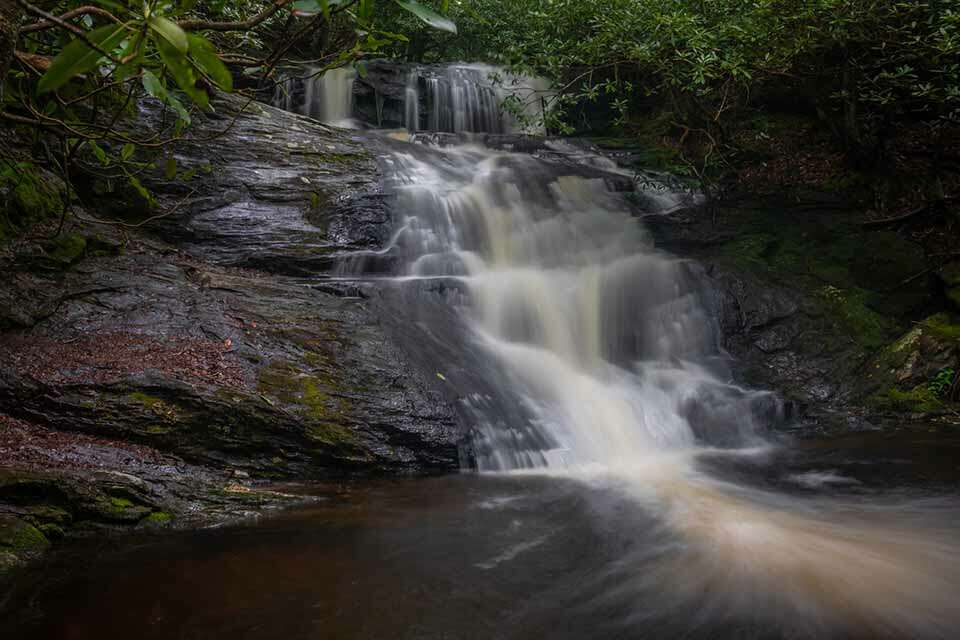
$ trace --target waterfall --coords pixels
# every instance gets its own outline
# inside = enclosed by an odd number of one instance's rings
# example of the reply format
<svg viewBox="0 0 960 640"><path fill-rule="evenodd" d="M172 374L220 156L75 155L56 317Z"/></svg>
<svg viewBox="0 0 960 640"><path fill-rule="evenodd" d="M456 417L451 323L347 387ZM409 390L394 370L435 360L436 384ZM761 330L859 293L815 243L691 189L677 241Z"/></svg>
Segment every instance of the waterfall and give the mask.
<svg viewBox="0 0 960 640"><path fill-rule="evenodd" d="M301 77L288 78L278 84L272 101L274 105L289 111L293 111L307 115L328 124L350 128L354 126L352 121L353 105L353 88L357 73L352 67L342 67L322 72L318 69L312 69ZM302 96L296 95L302 90Z"/></svg>
<svg viewBox="0 0 960 640"><path fill-rule="evenodd" d="M730 384L707 300L707 284L697 265L657 251L644 229L602 179L526 156L466 146L422 151L412 147L391 156L398 227L388 250L404 256L400 286L415 286L426 296L442 292L468 329L465 343L453 343L433 365L459 398L473 433L476 465L481 471L557 475L626 496L631 506L655 516L675 544L668 549L644 546L616 560L609 577L618 587L593 604L601 611L610 598L628 598L636 605L638 629L644 629L644 607L666 607L677 620L699 611L758 620L794 620L804 637L949 638L960 628L954 600L960 584L960 555L954 530L937 526L945 516L924 501L866 507L856 500L800 499L789 494L721 481L702 471L696 461L706 455L745 460L770 450L763 428L778 418L776 395ZM450 316L420 314L433 337L449 336ZM494 362L475 377L471 343ZM437 101L455 114L453 92L437 90ZM517 409L505 410L500 397L514 397Z"/></svg>
<svg viewBox="0 0 960 640"><path fill-rule="evenodd" d="M724 382L715 326L702 302L702 285L696 265L659 252L616 194L608 192L604 179L550 174L551 168L533 157L468 148L439 150L443 163L434 163L415 153L396 156L398 209L406 214L400 241L407 260L406 278L453 278L466 289L469 305L462 311L475 337L501 366L512 392L520 395L530 417L526 424L513 424L506 430L479 405L475 412L477 465L486 470L592 465L627 466L655 451L691 449L697 442L717 446L743 446L759 442L757 417L778 403L772 394L744 389ZM463 109L464 122L477 114Z"/></svg>
<svg viewBox="0 0 960 640"><path fill-rule="evenodd" d="M405 116L404 123L407 130L412 133L417 132L420 128L419 97L418 91L419 71L415 70L407 73L407 78L404 95L404 108Z"/></svg>
<svg viewBox="0 0 960 640"><path fill-rule="evenodd" d="M549 83L542 79L511 74L498 67L476 64L450 65L439 71L424 69L413 72L424 78L427 90L424 97L419 94L417 82L409 82L406 97L408 114L419 110L419 104L423 102L431 131L458 133L506 133L515 132L542 133L543 105L542 99L549 93ZM415 133L420 128L411 126L412 120L408 118L407 129Z"/></svg>
<svg viewBox="0 0 960 640"><path fill-rule="evenodd" d="M430 65L402 66L384 61L373 61L368 64L368 77L358 79L355 71L349 67L334 69L318 75L317 70L289 76L277 86L272 101L275 106L307 115L327 123L343 126L355 126L354 121L376 128L405 127L409 132L428 131L455 133L544 133L543 121L551 93L549 82L544 79L513 74L499 67L477 64Z"/></svg>

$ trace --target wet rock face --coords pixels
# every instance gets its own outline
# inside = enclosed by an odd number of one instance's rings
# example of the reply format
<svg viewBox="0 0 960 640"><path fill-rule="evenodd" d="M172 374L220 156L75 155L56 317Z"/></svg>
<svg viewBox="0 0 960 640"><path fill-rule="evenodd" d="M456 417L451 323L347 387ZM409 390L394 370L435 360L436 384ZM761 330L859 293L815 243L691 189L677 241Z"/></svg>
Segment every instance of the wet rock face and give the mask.
<svg viewBox="0 0 960 640"><path fill-rule="evenodd" d="M844 359L845 347L823 337L836 331L815 302L794 291L763 282L750 274L712 264L707 270L714 289L712 304L722 332L725 348L738 360L737 373L748 383L779 392L802 409L842 400L845 391L842 385L844 378L857 363Z"/></svg>
<svg viewBox="0 0 960 640"><path fill-rule="evenodd" d="M84 202L97 204L97 217L121 217L131 224L167 211L125 237L104 227L71 229L84 247L69 259L58 262L22 254L4 258L0 300L17 309L0 331L0 415L35 427L114 443L107 445L72 445L67 455L50 439L38 439L36 456L24 456L32 438L7 439L8 448L24 460L4 456L0 469L17 468L18 477L41 474L43 486L89 484L109 500L114 494L94 477L94 469L120 472L131 486L147 483L137 497L120 496L134 505L116 525L139 525L157 511L182 517L184 495L195 502L194 510L213 512L235 473L250 479L322 477L335 474L435 472L458 469L464 434L433 372L421 372L405 345L416 344L416 335L402 345L383 318L397 315L376 283L344 283L328 278L352 251L380 248L392 229L390 215L380 191L378 167L364 141L293 114L230 97L215 100L215 114L198 118L186 139L174 147L178 178L167 179L162 167L141 178L160 205L152 210L116 186L92 181ZM168 461L131 467L104 451L144 446ZM58 488L73 523L83 520L84 497ZM0 489L0 504L28 504L26 499ZM143 124L161 116L153 104L141 108ZM47 524L24 513L17 516L35 529ZM78 465L60 465L61 453Z"/></svg>
<svg viewBox="0 0 960 640"><path fill-rule="evenodd" d="M378 293L323 291L309 281L219 268L171 255L160 261L158 255L146 249L117 258L89 261L73 269L61 284L59 310L26 335L14 334L0 339L0 402L23 417L64 429L144 442L196 462L244 469L263 477L317 475L336 470L415 470L454 468L458 461L455 425L447 405L406 364L406 355L388 339L379 325Z"/></svg>
<svg viewBox="0 0 960 640"><path fill-rule="evenodd" d="M144 177L144 184L155 193L162 207L178 213L162 218L148 228L159 237L208 262L288 274L309 275L330 271L344 252L378 248L389 235L391 218L380 192L378 168L368 142L347 131L331 129L306 118L257 103L230 97L215 100L216 118L210 117L192 130L191 136L177 145L175 155L179 178L170 181L161 169ZM148 104L139 117L149 123L161 116ZM129 208L130 203L123 197L115 203Z"/></svg>
<svg viewBox="0 0 960 640"><path fill-rule="evenodd" d="M302 502L303 498L270 491L241 488L236 479L238 472L193 465L149 447L125 441L55 430L32 422L0 416L0 454L3 460L0 478L0 575L39 556L51 545L67 535L79 533L99 534L132 528L157 528L190 526L247 516L254 511Z"/></svg>
<svg viewBox="0 0 960 640"><path fill-rule="evenodd" d="M296 115L231 97L215 103L217 116L204 119L174 151L179 171L195 174L189 179L170 180L158 171L142 180L171 214L147 225L146 232L166 244L135 243L122 255L89 259L54 277L21 274L16 287L48 293L33 302L35 322L28 332L12 333L0 338L0 402L18 415L63 429L134 439L194 461L242 468L261 476L317 475L334 470L416 471L457 468L459 436L451 410L384 331L379 318L389 314L375 285L340 285L323 280L352 251L379 248L390 232L390 216L380 195L377 163L359 140ZM140 116L148 120L159 116L148 103Z"/></svg>
<svg viewBox="0 0 960 640"><path fill-rule="evenodd" d="M382 60L372 60L367 63L365 74L354 81L354 117L371 127L393 129L406 127L406 95L408 76L415 69L416 65L399 63Z"/></svg>
<svg viewBox="0 0 960 640"><path fill-rule="evenodd" d="M706 304L718 323L724 348L734 359L733 373L751 387L774 390L785 398L789 415L833 422L837 411L864 403L872 391L862 371L870 357L888 341L895 339L892 320L865 304L867 291L857 287L856 263L839 256L824 256L828 250L841 254L847 247L827 244L825 250L815 248L817 229L799 228L791 216L815 217L816 212L773 209L765 218L782 219L786 230L778 237L773 230L757 229L757 214L724 209L690 208L665 216L644 216L659 246L677 254L699 259L704 266ZM916 305L916 300L879 300L889 307ZM841 286L828 286L831 277ZM914 265L901 268L909 273Z"/></svg>
<svg viewBox="0 0 960 640"><path fill-rule="evenodd" d="M723 348L733 358L732 374L753 388L773 390L785 399L785 420L806 427L797 433L906 424L910 420L935 418L955 423L955 402L960 396L960 334L955 315L949 312L912 320L938 302L934 282L917 279L906 289L888 286L903 279L903 274L924 274L922 251L907 240L876 232L856 233L817 245L809 226L793 233L799 226L790 217L827 215L817 211L771 211L768 216L781 219L786 231L779 236L767 229L757 230L755 213L746 219L721 208L717 211L686 209L667 216L645 216L660 246L679 255L694 257L704 264L704 299L720 330ZM896 248L867 256L850 246Z"/></svg>

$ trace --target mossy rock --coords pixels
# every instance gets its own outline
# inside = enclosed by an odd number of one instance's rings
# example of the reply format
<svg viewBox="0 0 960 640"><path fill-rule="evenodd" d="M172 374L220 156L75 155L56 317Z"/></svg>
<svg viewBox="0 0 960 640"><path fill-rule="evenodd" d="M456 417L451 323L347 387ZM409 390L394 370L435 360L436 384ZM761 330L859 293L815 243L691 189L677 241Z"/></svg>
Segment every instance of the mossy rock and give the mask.
<svg viewBox="0 0 960 640"><path fill-rule="evenodd" d="M0 241L12 238L37 223L54 217L62 213L64 204L62 183L52 175L28 163L17 163L15 172L0 173Z"/></svg>
<svg viewBox="0 0 960 640"><path fill-rule="evenodd" d="M939 276L946 286L950 288L960 287L960 261L954 261L942 267L939 271Z"/></svg>
<svg viewBox="0 0 960 640"><path fill-rule="evenodd" d="M113 218L130 222L139 222L152 215L156 207L156 202L152 194L141 190L132 185L125 179L104 178L91 174L86 174L83 180L78 180L74 183L84 200L97 201L99 216L105 218Z"/></svg>
<svg viewBox="0 0 960 640"><path fill-rule="evenodd" d="M47 259L55 266L66 267L79 261L85 256L87 248L87 243L86 238L78 234L62 234L44 244L43 249Z"/></svg>
<svg viewBox="0 0 960 640"><path fill-rule="evenodd" d="M944 266L939 270L938 275L943 284L945 297L954 308L960 311L960 261L954 261Z"/></svg>
<svg viewBox="0 0 960 640"><path fill-rule="evenodd" d="M123 243L97 235L90 235L85 238L86 242L86 255L90 257L121 255L124 250Z"/></svg>
<svg viewBox="0 0 960 640"><path fill-rule="evenodd" d="M775 238L768 234L750 234L739 238L722 246L721 250L725 257L737 265L748 269L755 268L766 269L770 267L769 261L770 253L774 246Z"/></svg>
<svg viewBox="0 0 960 640"><path fill-rule="evenodd" d="M51 544L41 531L26 521L17 517L5 514L0 516L0 551L4 551L20 557L36 555L46 549Z"/></svg>
<svg viewBox="0 0 960 640"><path fill-rule="evenodd" d="M72 517L70 513L64 509L55 506L47 505L40 505L29 508L29 512L30 518L42 529L42 525L51 524L59 526L66 525L72 521Z"/></svg>
<svg viewBox="0 0 960 640"><path fill-rule="evenodd" d="M928 318L921 323L924 328L932 335L943 341L954 344L955 346L960 347L960 316L947 313L940 313Z"/></svg>
<svg viewBox="0 0 960 640"><path fill-rule="evenodd" d="M149 426L145 429L147 433L157 434L158 433L167 433L171 431L171 426L177 423L180 418L180 411L177 406L160 398L152 396L142 392L132 392L127 397L129 400L147 409L159 418L164 424L163 426L159 425L153 425Z"/></svg>
<svg viewBox="0 0 960 640"><path fill-rule="evenodd" d="M851 275L859 287L873 291L889 291L905 280L923 272L927 267L926 256L921 246L892 232L883 231L864 234L856 239L859 249L853 254L850 266ZM919 306L930 293L925 286L912 286L898 288L889 295L875 296L870 305L882 313L893 315L902 315Z"/></svg>
<svg viewBox="0 0 960 640"><path fill-rule="evenodd" d="M953 305L956 309L960 310L960 286L948 289L945 293L947 298Z"/></svg>
<svg viewBox="0 0 960 640"><path fill-rule="evenodd" d="M311 374L290 362L274 362L260 370L257 389L260 393L272 396L284 404L295 407L304 422L303 433L306 439L324 448L351 450L358 449L358 440L348 425L351 423L349 401L343 394L343 390L334 378L316 369L326 362L324 355L316 351L307 351L304 355L303 369L311 369Z"/></svg>
<svg viewBox="0 0 960 640"><path fill-rule="evenodd" d="M11 552L0 549L0 575L15 568L22 563L22 559Z"/></svg>
<svg viewBox="0 0 960 640"><path fill-rule="evenodd" d="M937 314L917 324L903 336L879 352L867 367L860 385L866 392L873 392L869 399L869 404L883 410L923 413L938 411L945 406L942 396L954 372L960 370L960 326L947 314Z"/></svg>
<svg viewBox="0 0 960 640"><path fill-rule="evenodd" d="M143 524L154 526L164 526L168 525L172 522L173 517L170 513L162 511L158 511L148 514L143 520Z"/></svg>
<svg viewBox="0 0 960 640"><path fill-rule="evenodd" d="M905 280L925 271L928 265L922 246L889 231L864 232L856 219L791 210L733 210L732 224L751 231L719 246L719 259L742 270L751 272L807 294L821 303L824 312L842 329L843 339L851 341L867 352L882 348L904 328L906 319L932 301L935 291L928 281L918 280L907 286L896 286Z"/></svg>
<svg viewBox="0 0 960 640"><path fill-rule="evenodd" d="M871 309L868 303L871 294L861 289L842 289L828 285L817 291L826 309L846 327L849 337L867 349L874 350L883 348L892 332L892 323L885 317Z"/></svg>
<svg viewBox="0 0 960 640"><path fill-rule="evenodd" d="M152 511L151 507L138 504L127 498L115 496L98 498L92 506L92 510L97 520L120 523L136 523L148 516Z"/></svg>
<svg viewBox="0 0 960 640"><path fill-rule="evenodd" d="M944 403L928 385L918 385L912 389L905 391L895 388L876 394L869 399L869 403L878 409L912 413L935 413L941 411L944 407Z"/></svg>
<svg viewBox="0 0 960 640"><path fill-rule="evenodd" d="M60 540L66 535L65 530L61 527L52 523L48 523L37 527L48 540Z"/></svg>

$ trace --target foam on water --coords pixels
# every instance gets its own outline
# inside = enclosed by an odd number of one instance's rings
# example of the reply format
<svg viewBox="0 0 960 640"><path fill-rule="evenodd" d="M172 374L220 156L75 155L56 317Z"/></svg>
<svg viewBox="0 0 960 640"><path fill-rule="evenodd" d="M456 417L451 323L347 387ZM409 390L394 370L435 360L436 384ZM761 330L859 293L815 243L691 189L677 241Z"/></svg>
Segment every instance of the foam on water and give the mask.
<svg viewBox="0 0 960 640"><path fill-rule="evenodd" d="M623 558L622 592L636 594L638 624L643 618L643 598L657 579L662 597L748 616L796 615L814 636L840 631L874 637L946 637L960 627L955 602L960 576L956 538L937 528L938 510L914 503L871 508L835 500L788 497L720 482L696 470L698 455L717 448L749 455L765 446L764 428L781 415L776 395L731 384L724 366L716 326L705 305L706 284L696 265L656 250L640 223L601 179L564 175L532 157L467 147L393 154L394 185L400 217L391 248L405 255L403 280L449 278L465 289L468 302L461 312L476 342L498 365L500 384L519 399L527 417L493 415L490 404L473 395L463 399L474 424L477 467L483 471L557 474L621 488L639 508L656 513L682 551L658 557ZM807 476L800 482L836 482L836 478Z"/></svg>

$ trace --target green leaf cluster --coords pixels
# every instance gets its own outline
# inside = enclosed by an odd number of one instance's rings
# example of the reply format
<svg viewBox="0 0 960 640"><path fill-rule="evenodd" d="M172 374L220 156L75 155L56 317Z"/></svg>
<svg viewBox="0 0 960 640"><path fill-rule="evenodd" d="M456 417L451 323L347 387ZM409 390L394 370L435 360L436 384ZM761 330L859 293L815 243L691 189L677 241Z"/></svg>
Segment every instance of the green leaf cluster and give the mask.
<svg viewBox="0 0 960 640"><path fill-rule="evenodd" d="M758 92L774 86L834 121L837 135L852 144L864 144L893 122L906 119L938 123L960 123L960 0L895 0L888 2L861 0L607 0L601 3L578 0L478 0L451 4L450 17L458 23L460 38L435 40L424 58L483 60L504 64L554 78L562 89L560 105L600 100L625 121L631 108L655 93L668 101L675 113L690 125L711 128Z"/></svg>
<svg viewBox="0 0 960 640"><path fill-rule="evenodd" d="M382 29L397 10L432 28L456 32L454 22L417 0L67 0L57 3L54 12L64 17L65 23L48 23L27 14L15 44L18 52L46 62L30 69L25 62L12 64L6 77L1 77L0 109L23 121L32 121L60 135L64 158L96 170L102 177L123 180L150 206L155 201L138 177L147 170L162 169L167 178L190 179L196 169L180 170L168 147L201 112L212 109L210 98L216 91L233 92L236 77L265 86L278 74L278 64L288 56L303 55L325 29L339 37L324 52L332 67L357 63L359 73L364 73L362 59L408 39L395 29ZM164 116L158 131L132 131L125 123L135 112L141 91L164 104Z"/></svg>

